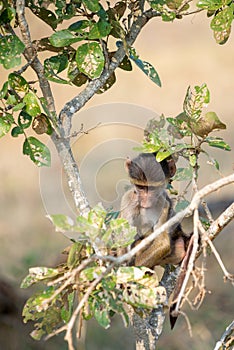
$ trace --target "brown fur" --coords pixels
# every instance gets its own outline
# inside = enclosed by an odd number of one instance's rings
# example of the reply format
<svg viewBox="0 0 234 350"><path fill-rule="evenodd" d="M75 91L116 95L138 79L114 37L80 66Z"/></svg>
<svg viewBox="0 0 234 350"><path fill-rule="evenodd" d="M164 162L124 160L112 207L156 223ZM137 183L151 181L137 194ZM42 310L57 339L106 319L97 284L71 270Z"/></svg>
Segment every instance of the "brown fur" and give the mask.
<svg viewBox="0 0 234 350"><path fill-rule="evenodd" d="M137 234L134 244L135 246L143 239L163 224L174 215L171 201L167 194L165 189L166 185L166 179L174 175L175 171L175 162L173 165L170 158L170 164L164 163L164 168L157 162L154 154L141 154L133 160L128 159L126 165L131 181L134 185L132 189L125 193L121 202L121 217L126 218L132 226L137 227ZM157 265L172 264L179 264L184 258L189 238L183 231L180 224L176 224L169 231L165 231L155 238L155 240L139 252L132 263L137 266L145 266L152 268Z"/></svg>

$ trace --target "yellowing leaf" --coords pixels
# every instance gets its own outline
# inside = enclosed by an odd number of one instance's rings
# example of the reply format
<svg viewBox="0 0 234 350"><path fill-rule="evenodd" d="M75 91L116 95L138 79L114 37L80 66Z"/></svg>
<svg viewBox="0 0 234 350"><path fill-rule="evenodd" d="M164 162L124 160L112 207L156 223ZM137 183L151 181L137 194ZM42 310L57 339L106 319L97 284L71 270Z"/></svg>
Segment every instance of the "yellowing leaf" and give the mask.
<svg viewBox="0 0 234 350"><path fill-rule="evenodd" d="M220 121L218 117L215 112L209 112L205 114L206 115L200 117L197 122L195 122L191 123L191 128L195 134L201 137L205 137L211 132L215 130L226 129L226 125Z"/></svg>

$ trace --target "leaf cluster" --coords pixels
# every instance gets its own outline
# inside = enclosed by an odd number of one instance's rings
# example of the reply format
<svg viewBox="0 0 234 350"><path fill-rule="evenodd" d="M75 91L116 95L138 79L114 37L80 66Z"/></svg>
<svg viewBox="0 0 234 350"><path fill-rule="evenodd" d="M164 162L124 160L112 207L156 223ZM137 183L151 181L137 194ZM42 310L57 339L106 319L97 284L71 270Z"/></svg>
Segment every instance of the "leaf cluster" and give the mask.
<svg viewBox="0 0 234 350"><path fill-rule="evenodd" d="M20 135L24 135L23 154L28 155L33 162L38 166L49 166L51 159L50 152L47 146L35 137L33 136L27 136L26 130L27 130L31 127L36 134L46 133L50 135L52 132L52 126L47 115L42 112L44 104L43 103L43 99L38 99L35 91L30 88L30 84L23 78L23 76L17 73L10 73L8 76L8 80L4 83L0 92L0 101L2 101L3 107L0 107L0 137L4 137L11 129L11 137L17 137Z"/></svg>
<svg viewBox="0 0 234 350"><path fill-rule="evenodd" d="M189 13L190 1L174 0L150 0L143 2L122 0L117 2L103 2L96 0L72 0L68 2L61 0L54 0L47 2L40 0L26 1L25 5L38 19L51 28L54 34L31 43L31 49L38 58L42 51L47 53L42 57L44 78L55 83L73 85L80 87L96 79L100 79L105 72L106 76L96 93L102 93L111 88L116 81L115 71L109 68L116 62L116 55L119 49L123 47L125 55L118 64L119 69L131 72L133 63L157 85L161 87L161 81L158 73L151 63L141 59L134 48L130 46L128 41L132 34L133 27L139 19L148 13L152 17L159 17L164 21L172 21L180 18ZM30 126L38 134L46 133L49 135L58 128L58 121L55 116L55 111L51 111L48 106L48 100L39 96L34 86L35 82L28 82L22 74L32 65L30 61L18 71L10 73L0 92L0 100L2 104L0 108L0 136L4 135L12 129L11 136L16 137L21 134L25 136L23 151L38 166L48 166L50 162L50 154L46 146L33 136L26 136L26 131ZM6 69L12 69L21 64L21 58L23 54L28 55L25 45L15 29L20 27L19 19L17 15L17 4L13 1L0 0L0 27L1 31L0 40L0 63ZM199 0L197 4L198 10L207 10L208 15L213 17L211 24L217 42L222 43L226 42L230 34L233 17L233 6L232 2L220 0ZM175 128L188 122L181 116L174 120ZM210 139L210 145L226 147L221 140ZM190 121L190 129L199 135L198 125ZM206 119L213 119L215 115L209 115ZM191 120L197 116L190 115ZM200 101L194 101L196 111L196 104ZM116 50L112 49L116 46Z"/></svg>
<svg viewBox="0 0 234 350"><path fill-rule="evenodd" d="M234 9L234 5L232 1L226 0L200 0L197 2L197 6L199 9L203 9L207 11L207 16L212 18L210 25L211 29L213 30L213 34L215 39L217 43L221 45L226 43L230 35L232 22L234 18L233 13Z"/></svg>
<svg viewBox="0 0 234 350"><path fill-rule="evenodd" d="M230 146L220 137L211 135L214 131L226 129L226 125L221 121L215 112L211 112L204 113L203 111L207 106L210 100L210 93L206 84L202 84L201 86L189 87L186 94L183 105L183 111L175 117L169 117L165 118L163 114L159 120L151 120L145 131L145 137L141 147L137 149L143 152L150 153L156 152L156 160L160 162L167 158L173 157L176 162L180 156L186 160L187 166L178 168L172 180L181 181L187 181L191 182L194 177L197 177L197 171L199 168L199 157L201 153L208 157L208 162L214 166L219 171L219 165L218 161L211 157L209 153L204 146L206 145L227 151L231 150ZM180 210L189 203L185 200L177 209ZM169 188L174 194L172 187Z"/></svg>
<svg viewBox="0 0 234 350"><path fill-rule="evenodd" d="M128 325L129 321L124 305L126 303L136 308L152 309L159 303L166 303L166 293L164 288L160 286L155 274L150 269L142 267L120 266L122 267L113 266L111 269L107 254L115 254L117 248L129 245L134 239L136 232L124 219L113 219L106 225L107 212L99 205L91 210L86 217L78 216L75 222L63 215L54 215L50 217L58 231L71 234L77 239L70 247L66 262L56 268L38 267L29 269L29 275L22 281L21 288L27 288L33 284L42 283L46 286L27 300L23 310L24 322L33 321L35 328L31 335L36 339L40 339L43 335L52 333L65 324L69 323L78 297L78 304L88 294L86 301L80 311L80 317L86 319L94 317L101 326L107 329L110 325L112 316L116 313L121 315L125 324ZM101 276L96 286L90 289L91 285ZM97 252L102 255L97 256Z"/></svg>

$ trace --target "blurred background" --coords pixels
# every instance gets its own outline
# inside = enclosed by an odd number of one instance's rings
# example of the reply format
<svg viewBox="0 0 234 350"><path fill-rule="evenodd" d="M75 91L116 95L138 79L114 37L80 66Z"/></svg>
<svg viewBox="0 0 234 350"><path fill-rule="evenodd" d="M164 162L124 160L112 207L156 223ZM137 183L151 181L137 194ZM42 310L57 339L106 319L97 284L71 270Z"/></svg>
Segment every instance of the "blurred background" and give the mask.
<svg viewBox="0 0 234 350"><path fill-rule="evenodd" d="M212 156L220 162L220 170L223 176L233 172L234 161L233 114L234 70L234 36L223 46L218 46L215 42L205 14L200 13L172 23L164 23L159 19L155 19L143 29L135 45L140 58L151 63L159 73L163 88L159 88L152 82L134 65L133 72L117 71L117 82L110 90L101 95L95 95L74 119L74 130L79 130L82 122L86 131L101 122L103 124L74 140L74 151L81 168L81 175L92 204L101 199L110 206L118 207L119 199L127 180L124 172L123 159L128 155L134 154L132 148L141 141L144 127L148 119L156 115L175 116L181 112L183 100L188 86L200 85L205 82L210 90L211 98L207 111L215 111L219 117L227 126L227 130L218 133L232 148L231 153L212 148ZM32 290L22 291L19 287L30 266L53 266L59 261L61 251L70 244L68 239L55 231L46 216L47 213L59 213L74 214L73 204L68 195L64 177L52 145L46 137L42 140L52 148L52 169L38 169L22 152L23 139L19 137L14 139L8 135L0 140L0 254L1 258L0 277L0 298L5 301L6 308L1 310L0 323L0 347L7 350L68 349L61 336L44 343L31 340L28 334L31 325L23 325L19 316L25 297L30 296ZM193 338L190 338L185 321L181 316L173 331L169 330L168 321L157 349L184 350L212 349L226 327L232 321L234 305L233 290L229 282L224 283L222 273L212 254L207 260L207 274L206 287L209 292L200 310L195 311L185 308L192 326ZM134 342L131 330L124 328L121 320L114 318L111 330L104 331L93 322L88 325L86 346L86 350L97 350L134 349ZM234 239L232 222L214 242L228 270L233 273L233 247ZM229 186L227 190L222 190L210 197L209 202L215 217L233 201L233 186ZM52 84L57 111L81 90L74 87ZM33 40L50 34L50 28L42 26L40 21L32 17L28 12L29 21ZM220 175L204 160L200 186L217 179ZM0 67L1 87L8 74ZM93 178L96 184L93 189Z"/></svg>

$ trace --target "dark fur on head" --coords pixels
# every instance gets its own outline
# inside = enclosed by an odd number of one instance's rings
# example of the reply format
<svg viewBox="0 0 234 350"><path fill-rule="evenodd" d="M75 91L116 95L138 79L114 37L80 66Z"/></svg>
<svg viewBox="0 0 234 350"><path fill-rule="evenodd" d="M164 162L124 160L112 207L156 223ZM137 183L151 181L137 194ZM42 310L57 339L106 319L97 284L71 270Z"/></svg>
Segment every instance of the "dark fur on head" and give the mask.
<svg viewBox="0 0 234 350"><path fill-rule="evenodd" d="M163 170L165 176L168 180L174 176L176 172L176 168L175 159L174 160L173 156L169 156L161 161L160 164ZM157 153L158 152L154 152L153 154L156 158Z"/></svg>
<svg viewBox="0 0 234 350"><path fill-rule="evenodd" d="M147 185L147 184L159 182L165 182L165 176L161 166L160 165L155 159L155 155L148 153L141 153L135 158L131 160L129 158L126 163L128 170L130 178L139 182L141 182Z"/></svg>

